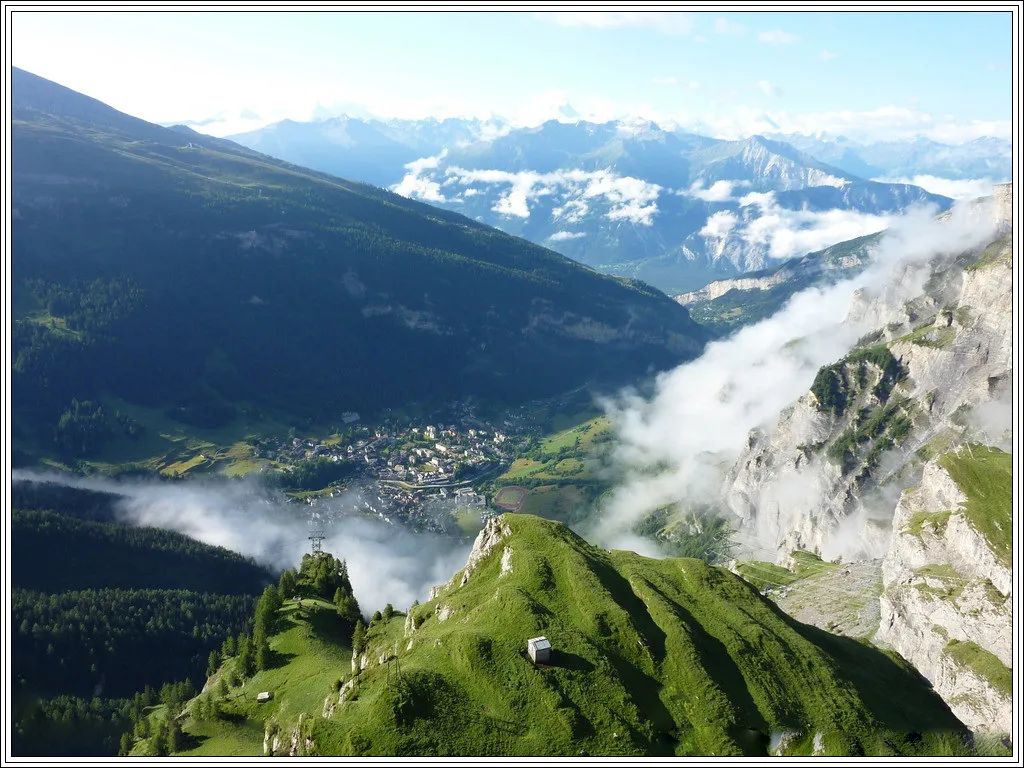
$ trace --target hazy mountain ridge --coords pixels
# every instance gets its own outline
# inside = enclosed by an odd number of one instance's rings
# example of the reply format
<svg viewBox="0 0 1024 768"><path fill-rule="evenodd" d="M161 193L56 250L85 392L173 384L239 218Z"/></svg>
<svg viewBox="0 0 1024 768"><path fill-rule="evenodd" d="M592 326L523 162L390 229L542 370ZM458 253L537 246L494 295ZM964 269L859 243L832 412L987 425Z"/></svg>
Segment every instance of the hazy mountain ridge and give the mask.
<svg viewBox="0 0 1024 768"><path fill-rule="evenodd" d="M921 201L944 207L950 201L910 185L875 183L776 139L757 136L730 142L664 128L648 121L572 122L549 121L533 128L514 128L471 121L380 121L340 118L312 123L279 123L235 138L250 147L332 172L355 170L358 164L372 165L372 180L404 194L446 207L560 251L608 273L637 277L670 292L694 289L715 278L761 269L780 258L799 256L838 241L884 228L885 218Z"/></svg>
<svg viewBox="0 0 1024 768"><path fill-rule="evenodd" d="M847 172L867 178L909 178L921 175L932 175L955 180L976 179L1007 180L1011 173L1011 144L1009 140L992 137L982 137L957 145L939 142L921 137L912 139L870 142L856 142L841 136L829 139L793 134L781 134L776 137Z"/></svg>

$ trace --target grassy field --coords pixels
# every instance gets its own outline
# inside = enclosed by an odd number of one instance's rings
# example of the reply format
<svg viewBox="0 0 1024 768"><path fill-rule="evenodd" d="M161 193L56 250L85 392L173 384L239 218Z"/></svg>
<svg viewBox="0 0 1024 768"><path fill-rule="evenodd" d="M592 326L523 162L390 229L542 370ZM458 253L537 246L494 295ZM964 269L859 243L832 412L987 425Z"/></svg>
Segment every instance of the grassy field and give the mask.
<svg viewBox="0 0 1024 768"><path fill-rule="evenodd" d="M521 507L530 489L519 486L506 486L499 489L495 495L493 501L495 505L502 509L512 511L518 511Z"/></svg>
<svg viewBox="0 0 1024 768"><path fill-rule="evenodd" d="M178 478L204 473L213 473L236 477L275 468L272 462L254 457L253 447L246 440L259 436L287 435L290 427L285 421L271 416L239 416L226 425L216 429L206 429L177 421L162 411L108 396L101 399L105 412L119 413L146 427L135 437L116 435L91 456L77 463L79 469L111 475L127 472L147 472ZM63 462L51 443L39 435L18 435L19 448L38 462L67 470L74 469ZM311 427L310 435L325 435L330 431L326 425Z"/></svg>
<svg viewBox="0 0 1024 768"><path fill-rule="evenodd" d="M741 576L760 590L790 585L801 579L817 575L823 572L837 568L837 564L825 561L813 553L805 551L796 551L791 554L791 569L776 564L762 561L745 561L737 564L736 569Z"/></svg>
<svg viewBox="0 0 1024 768"><path fill-rule="evenodd" d="M604 454L612 442L612 424L606 416L593 416L585 421L562 428L541 438L533 449L513 462L506 472L495 480L496 486L526 487L528 491L520 506L514 510L569 523L578 521L584 516L592 502L611 484L603 471L605 465ZM559 423L564 423L570 417L564 417Z"/></svg>
<svg viewBox="0 0 1024 768"><path fill-rule="evenodd" d="M944 650L946 655L960 665L968 668L995 689L1006 696L1012 696L1012 671L1007 667L993 654L970 641L949 640Z"/></svg>

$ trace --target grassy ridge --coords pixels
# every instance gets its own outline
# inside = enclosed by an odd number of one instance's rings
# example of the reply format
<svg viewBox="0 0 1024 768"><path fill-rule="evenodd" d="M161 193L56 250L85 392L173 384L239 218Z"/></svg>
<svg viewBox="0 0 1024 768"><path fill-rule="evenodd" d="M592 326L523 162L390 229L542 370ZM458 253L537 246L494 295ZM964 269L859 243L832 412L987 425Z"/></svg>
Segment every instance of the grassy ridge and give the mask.
<svg viewBox="0 0 1024 768"><path fill-rule="evenodd" d="M301 732L301 752L325 755L764 755L773 737L792 731L786 752L854 755L942 753L959 740L964 730L944 705L904 662L858 642L794 622L737 576L694 559L651 560L629 552L610 552L590 546L562 525L530 516L505 514L498 520L509 532L463 582L459 573L433 600L387 620L370 623L364 669L354 676L342 656L347 649L339 643L337 666L320 664L317 675L304 676L296 666L303 653L290 656L275 678L258 679L246 688L246 698L262 686L274 690L276 704L239 706L237 713L248 721L271 717L283 734ZM535 668L525 656L525 639L544 633L555 648L552 666ZM296 637L317 638L298 621L274 641L290 648ZM341 704L330 686L336 674L350 685ZM206 743L224 743L225 733L217 730ZM294 607L285 607L288 622L295 621Z"/></svg>

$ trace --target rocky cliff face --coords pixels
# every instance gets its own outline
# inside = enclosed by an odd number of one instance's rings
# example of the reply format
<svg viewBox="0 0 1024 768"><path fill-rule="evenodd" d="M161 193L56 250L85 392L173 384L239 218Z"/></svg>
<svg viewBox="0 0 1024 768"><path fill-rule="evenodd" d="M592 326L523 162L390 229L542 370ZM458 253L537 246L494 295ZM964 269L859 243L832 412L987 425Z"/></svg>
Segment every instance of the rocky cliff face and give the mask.
<svg viewBox="0 0 1024 768"><path fill-rule="evenodd" d="M1008 548L1004 554L979 528L985 527L985 519L978 520L966 511L974 488L963 489L943 466L942 460L974 463L972 470L984 472L987 464L1000 461L999 452L968 446L926 464L919 485L903 492L896 508L891 546L882 564L883 587L880 628L876 640L897 650L931 681L936 691L944 698L958 718L975 731L1011 732L1011 574ZM1009 533L1011 514L1008 503L1000 521Z"/></svg>
<svg viewBox="0 0 1024 768"><path fill-rule="evenodd" d="M917 481L924 460L936 452L971 439L994 445L1008 444L1012 351L1011 314L1012 278L1009 234L1004 234L983 249L930 264L910 264L881 291L859 296L846 320L874 329L843 359L821 370L809 392L784 413L771 431L752 431L746 448L728 476L724 490L725 504L741 519L744 531L762 545L775 546L781 556L794 549L810 549L828 557L881 557L887 547L894 504L901 489ZM892 296L916 295L913 300L893 302Z"/></svg>
<svg viewBox="0 0 1024 768"><path fill-rule="evenodd" d="M928 678L956 715L973 730L1007 734L1011 718L1011 473L1010 466L1012 361L1012 265L1010 232L1012 189L997 188L989 207L996 238L982 248L907 265L880 289L857 296L846 321L871 329L844 358L820 370L810 391L783 413L772 429L754 430L722 489L725 504L741 519L741 534L785 565L791 551L803 549L848 562L883 558L876 642L894 648ZM800 581L781 595L807 614L802 620L835 629L814 617L832 615L807 606L819 599ZM874 631L861 622L851 624L859 635ZM837 594L836 585L825 583L821 595Z"/></svg>

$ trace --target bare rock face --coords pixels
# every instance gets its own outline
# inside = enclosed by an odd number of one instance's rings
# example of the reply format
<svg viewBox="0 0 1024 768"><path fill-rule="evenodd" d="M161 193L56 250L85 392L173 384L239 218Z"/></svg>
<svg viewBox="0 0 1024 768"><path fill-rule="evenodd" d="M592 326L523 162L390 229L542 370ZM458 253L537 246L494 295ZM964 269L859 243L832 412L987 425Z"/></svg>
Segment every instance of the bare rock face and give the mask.
<svg viewBox="0 0 1024 768"><path fill-rule="evenodd" d="M473 546L468 556L466 565L448 583L434 586L429 593L429 600L433 600L442 595L448 589L456 585L461 586L466 584L477 567L504 538L511 534L511 530L501 515L488 519L476 538Z"/></svg>
<svg viewBox="0 0 1024 768"><path fill-rule="evenodd" d="M281 750L282 746L280 727L275 721L270 721L265 726L265 732L263 740L263 754L266 756L274 756L282 754Z"/></svg>
<svg viewBox="0 0 1024 768"><path fill-rule="evenodd" d="M463 570L464 574L470 575L490 553L503 539L511 534L511 530L505 522L501 515L488 520L476 538L472 549L468 557L466 566Z"/></svg>
<svg viewBox="0 0 1024 768"><path fill-rule="evenodd" d="M822 369L813 389L782 413L773 429L754 431L723 486L723 503L740 518L742 535L773 551L756 553L758 559L780 559L795 548L816 551L827 559L882 558L888 546L893 507L900 491L919 479L924 456L970 440L998 446L1009 446L1009 410L1012 363L1012 277L1009 239L1005 234L983 250L959 257L945 256L929 265L910 265L880 292L858 296L847 320L863 326L867 317L878 324L845 359ZM913 295L912 300L895 302L890 297ZM978 259L977 267L962 268L972 259Z"/></svg>
<svg viewBox="0 0 1024 768"><path fill-rule="evenodd" d="M407 611L403 629L406 636L412 635L416 631L416 626L412 607Z"/></svg>
<svg viewBox="0 0 1024 768"><path fill-rule="evenodd" d="M352 672L356 673L360 672L368 667L370 663L370 660L366 652L359 654L353 652L352 661Z"/></svg>
<svg viewBox="0 0 1024 768"><path fill-rule="evenodd" d="M876 641L893 647L929 679L959 719L974 730L1008 734L1012 722L1010 693L993 685L990 670L1012 664L1011 571L994 556L984 536L973 528L962 507L966 497L946 471L935 460L926 463L919 486L903 492L896 509L891 547L883 561L883 593L880 600L881 622Z"/></svg>

